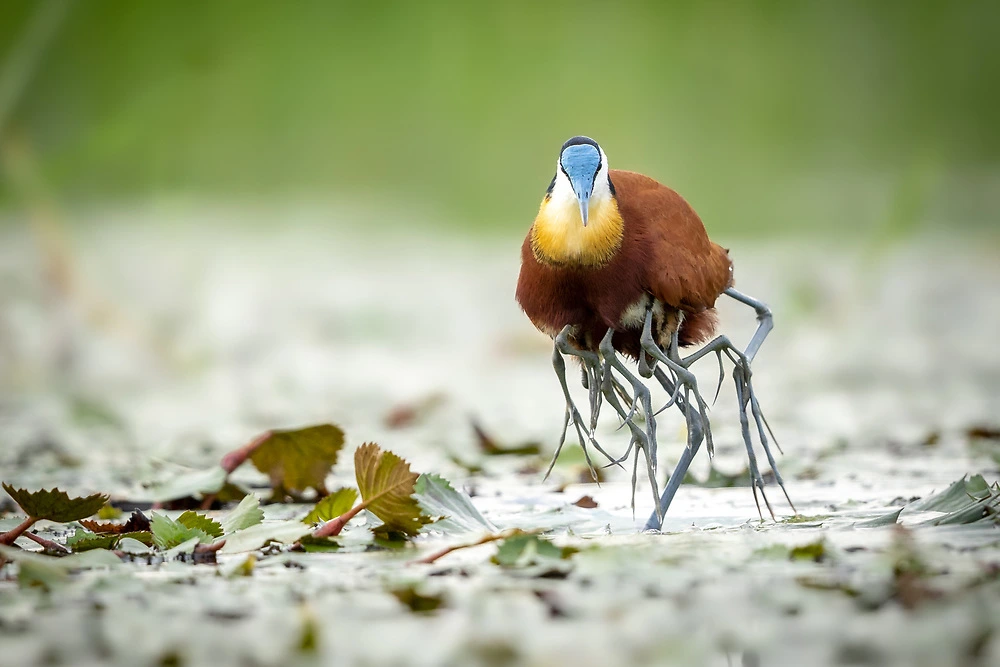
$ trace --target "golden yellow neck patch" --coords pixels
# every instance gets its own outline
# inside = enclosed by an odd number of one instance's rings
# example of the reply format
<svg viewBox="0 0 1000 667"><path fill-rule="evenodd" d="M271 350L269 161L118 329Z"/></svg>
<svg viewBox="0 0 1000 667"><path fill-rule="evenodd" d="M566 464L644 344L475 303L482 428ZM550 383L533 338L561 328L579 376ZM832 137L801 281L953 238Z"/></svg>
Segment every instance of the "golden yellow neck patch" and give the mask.
<svg viewBox="0 0 1000 667"><path fill-rule="evenodd" d="M587 227L582 226L578 204L575 200L558 203L547 197L542 203L531 232L531 243L534 256L540 263L589 267L598 267L610 261L621 245L624 226L615 198L611 196L599 202L592 202Z"/></svg>

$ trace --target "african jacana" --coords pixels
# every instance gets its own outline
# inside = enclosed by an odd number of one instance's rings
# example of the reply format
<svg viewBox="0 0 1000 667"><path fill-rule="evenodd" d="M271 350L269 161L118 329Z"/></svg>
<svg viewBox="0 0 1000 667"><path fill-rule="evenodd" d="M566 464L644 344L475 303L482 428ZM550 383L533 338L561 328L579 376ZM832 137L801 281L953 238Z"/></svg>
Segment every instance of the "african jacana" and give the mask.
<svg viewBox="0 0 1000 667"><path fill-rule="evenodd" d="M750 363L774 324L768 306L733 289L733 268L727 250L710 241L700 217L677 192L642 174L609 169L606 154L594 140L579 135L563 143L554 176L524 243L516 299L535 326L554 339L553 364L566 400L565 422L556 457L564 443L569 425L573 424L585 453L589 442L613 463L624 461L635 446L635 465L642 449L656 507L646 526L657 530L703 438L711 455L713 446L707 406L688 367L704 356L715 352L721 365L723 353L736 365L733 373L755 500L759 489L771 514L753 447L747 411L748 406L777 483L785 490L764 430L769 431L752 387ZM666 407L675 404L687 419L688 443L660 498L656 483L656 424L649 391L618 354L636 360L639 375L655 378L671 396ZM715 332L717 321L714 305L722 293L755 309L759 326L743 352L723 336L716 337L688 357L680 357L679 348L706 342ZM631 442L624 455L616 459L605 452L594 437L602 401L609 403L630 430ZM580 358L591 409L589 424L584 421L571 396L567 383L563 354ZM631 396L613 373L617 372L632 388ZM640 409L645 417L644 429L634 419ZM632 476L634 502L636 468Z"/></svg>

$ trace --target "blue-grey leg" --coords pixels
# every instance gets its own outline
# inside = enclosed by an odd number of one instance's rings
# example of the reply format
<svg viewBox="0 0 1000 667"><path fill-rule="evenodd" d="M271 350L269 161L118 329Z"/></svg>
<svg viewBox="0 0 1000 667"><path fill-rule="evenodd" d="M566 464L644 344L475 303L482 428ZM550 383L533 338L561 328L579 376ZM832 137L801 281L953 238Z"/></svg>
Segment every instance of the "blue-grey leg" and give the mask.
<svg viewBox="0 0 1000 667"><path fill-rule="evenodd" d="M630 429L631 441L625 453L617 462L624 460L635 447L632 481L632 506L634 511L634 499L637 482L638 457L640 449L644 455L655 503L659 496L656 478L656 448L655 421L652 409L651 394L640 378L633 374L618 356L613 346L614 329L609 329L599 347L604 363L603 375L604 379L603 391L605 399L616 411L625 424ZM618 371L632 387L633 393L632 405L627 413L619 401L618 394L625 394L624 389L617 385L612 371ZM636 424L634 418L640 406L646 420L645 431Z"/></svg>
<svg viewBox="0 0 1000 667"><path fill-rule="evenodd" d="M687 369L695 362L708 354L715 353L720 361L720 386L724 376L721 365L722 355L726 355L735 365L733 376L736 385L737 397L740 410L741 431L748 456L752 487L759 512L762 516L757 494L759 490L773 519L774 513L764 491L764 482L759 470L752 442L746 408L750 407L761 443L776 480L793 510L794 506L789 497L769 445L767 432L774 441L773 433L764 417L752 387L751 376L751 362L766 337L773 327L773 319L770 309L759 301L730 288L724 292L730 297L754 308L757 315L758 327L745 350L741 352L724 336L718 337L693 354L681 359L672 360ZM689 441L665 488L657 509L650 517L646 525L647 529L659 529L662 524L660 517L666 512L700 445L700 433L693 438L690 429L692 423L690 405L684 405L677 397L678 407L688 420L689 427ZM675 398L678 387L661 369L656 369L656 376L665 390L673 394ZM703 421L710 454L712 453L711 430L707 418ZM674 352L676 346L672 345L669 352Z"/></svg>
<svg viewBox="0 0 1000 667"><path fill-rule="evenodd" d="M545 476L549 476L565 442L569 426L573 425L593 478L597 481L597 475L587 446L588 442L610 461L615 462L614 458L601 448L594 437L594 429L600 408L601 388L603 384L600 360L597 354L576 348L569 340L572 330L572 326L567 326L554 338L553 366L566 400L563 429L556 449ZM586 386L590 394L591 414L591 423L588 427L573 400L567 383L564 354L579 358L584 366L584 375L587 379Z"/></svg>

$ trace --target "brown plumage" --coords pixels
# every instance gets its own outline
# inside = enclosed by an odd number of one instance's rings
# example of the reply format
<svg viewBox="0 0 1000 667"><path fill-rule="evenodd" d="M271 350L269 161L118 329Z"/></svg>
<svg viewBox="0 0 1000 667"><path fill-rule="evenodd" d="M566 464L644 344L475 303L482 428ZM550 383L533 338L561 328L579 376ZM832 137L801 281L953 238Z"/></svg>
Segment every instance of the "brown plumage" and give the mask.
<svg viewBox="0 0 1000 667"><path fill-rule="evenodd" d="M609 328L615 329L613 347L632 358L639 357L639 339L646 307L654 307L654 335L660 345L666 347L680 320L679 344L685 346L704 342L713 335L716 325L715 301L733 282L732 265L727 251L709 239L701 219L679 194L654 180L634 172L611 170L608 174L622 222L620 243L606 262L598 266L551 261L534 246L534 225L522 245L522 263L516 293L516 299L535 326L553 337L567 325L574 325L573 343L580 348L594 351Z"/></svg>

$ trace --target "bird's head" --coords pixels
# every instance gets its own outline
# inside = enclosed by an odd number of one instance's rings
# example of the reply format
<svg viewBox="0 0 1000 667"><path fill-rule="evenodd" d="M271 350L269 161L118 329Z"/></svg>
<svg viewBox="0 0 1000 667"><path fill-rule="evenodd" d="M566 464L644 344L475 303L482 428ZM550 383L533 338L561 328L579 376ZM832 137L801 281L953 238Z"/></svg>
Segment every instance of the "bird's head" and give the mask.
<svg viewBox="0 0 1000 667"><path fill-rule="evenodd" d="M581 224L586 227L590 217L591 207L598 208L609 198L613 196L613 189L608 174L607 156L595 140L582 136L575 136L566 141L561 148L556 173L549 190L549 197L558 201L566 201L574 198L579 208Z"/></svg>

